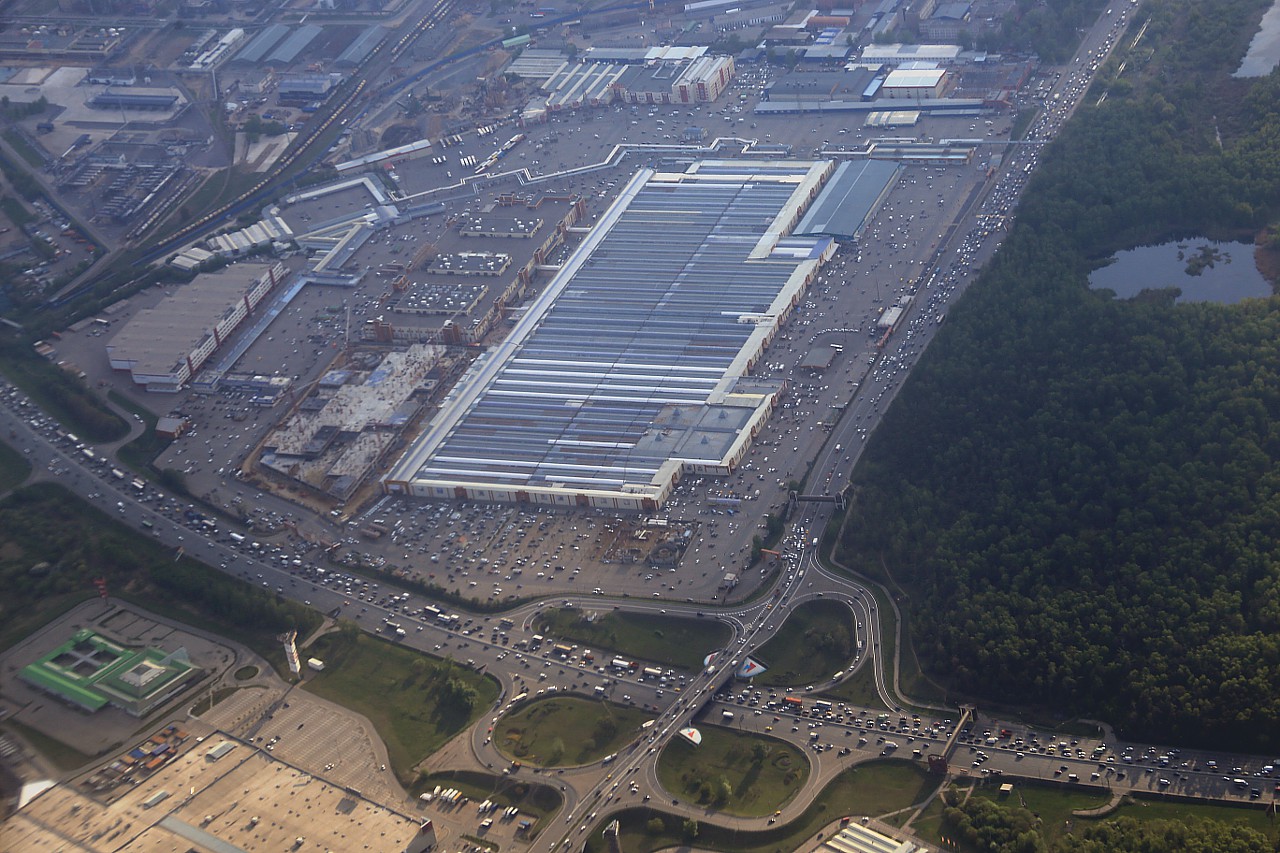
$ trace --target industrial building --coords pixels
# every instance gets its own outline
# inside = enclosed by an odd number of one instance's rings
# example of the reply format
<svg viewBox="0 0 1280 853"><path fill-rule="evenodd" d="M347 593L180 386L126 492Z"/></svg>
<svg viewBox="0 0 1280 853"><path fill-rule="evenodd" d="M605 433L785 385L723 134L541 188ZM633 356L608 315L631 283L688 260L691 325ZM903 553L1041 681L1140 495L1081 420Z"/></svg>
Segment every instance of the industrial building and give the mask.
<svg viewBox="0 0 1280 853"><path fill-rule="evenodd" d="M359 34L342 52L335 60L335 67L351 69L359 66L378 46L386 36L387 31L380 23L370 26Z"/></svg>
<svg viewBox="0 0 1280 853"><path fill-rule="evenodd" d="M961 59L962 47L955 44L896 44L869 44L862 49L861 61L865 66L881 65L897 66L909 62L931 62L945 65L957 63Z"/></svg>
<svg viewBox="0 0 1280 853"><path fill-rule="evenodd" d="M138 312L107 345L107 352L112 369L129 371L134 382L149 391L176 392L195 374L214 351L228 339L248 315L284 277L284 266L277 262L270 264L236 264L216 273L201 275L152 308Z"/></svg>
<svg viewBox="0 0 1280 853"><path fill-rule="evenodd" d="M482 209L457 211L451 218L452 228L435 244L422 247L410 262L400 269L385 271L396 275L387 305L390 314L370 319L362 331L366 339L380 342L474 344L488 336L505 317L510 307L523 301L530 293L542 265L551 263L565 248L569 230L586 214L585 202L574 196L530 196L521 198L503 193L493 205L486 201ZM471 277L434 262L442 258L474 253L480 248L511 258L500 276ZM413 233L408 225L400 236ZM486 241L479 248L476 237ZM390 236L399 233L393 225Z"/></svg>
<svg viewBox="0 0 1280 853"><path fill-rule="evenodd" d="M946 42L956 41L963 33L968 31L972 14L972 4L968 2L947 2L938 4L929 17L921 21L919 27L922 36L933 41Z"/></svg>
<svg viewBox="0 0 1280 853"><path fill-rule="evenodd" d="M212 236L206 241L209 249L212 253L227 259L233 259L254 250L266 248L275 242L292 240L293 234L287 223L279 217L268 215L261 220L238 230Z"/></svg>
<svg viewBox="0 0 1280 853"><path fill-rule="evenodd" d="M876 76L865 70L831 72L794 72L780 76L766 86L762 101L793 102L861 101L870 100L874 93L872 86Z"/></svg>
<svg viewBox="0 0 1280 853"><path fill-rule="evenodd" d="M269 51L289 34L290 30L288 26L281 24L271 24L263 29L246 44L235 56L232 63L255 64L263 60Z"/></svg>
<svg viewBox="0 0 1280 853"><path fill-rule="evenodd" d="M277 99L280 104L298 104L323 100L342 82L342 76L338 74L297 73L280 75L277 88Z"/></svg>
<svg viewBox="0 0 1280 853"><path fill-rule="evenodd" d="M204 851L230 853L253 850L375 850L391 853L426 853L439 847L432 820L371 801L355 787L311 774L289 762L278 760L259 744L236 740L231 734L219 733L217 744L196 745L192 738L176 748L176 753L153 772L132 774L130 782L116 787L109 796L96 796L90 784L69 780L46 789L8 819L4 826L5 850L102 850L108 846L119 853L152 853L156 851ZM115 758L95 773L99 776L119 774L124 758ZM312 724L298 736L307 737Z"/></svg>
<svg viewBox="0 0 1280 853"><path fill-rule="evenodd" d="M876 111L868 113L865 122L866 126L872 128L885 128L914 127L920 120L920 110L890 110L888 111Z"/></svg>
<svg viewBox="0 0 1280 853"><path fill-rule="evenodd" d="M725 56L703 56L691 61L662 61L629 68L612 84L618 97L628 103L659 104L709 103L717 100L733 79L735 68L733 58Z"/></svg>
<svg viewBox="0 0 1280 853"><path fill-rule="evenodd" d="M13 22L0 33L0 57L15 59L96 63L108 60L120 52L135 31L122 27L95 25L81 26L59 23L29 24L20 26Z"/></svg>
<svg viewBox="0 0 1280 853"><path fill-rule="evenodd" d="M410 143L382 150L350 160L335 164L335 171L340 175L350 172L363 170L373 166L393 166L398 163L413 160L427 155L432 152L432 144L429 139L423 138Z"/></svg>
<svg viewBox="0 0 1280 853"><path fill-rule="evenodd" d="M169 111L173 110L180 100L180 96L175 89L155 88L132 88L126 92L115 92L107 91L94 95L85 102L90 108L119 111L124 110Z"/></svg>
<svg viewBox="0 0 1280 853"><path fill-rule="evenodd" d="M882 160L867 159L843 162L837 167L820 199L812 205L795 230L796 235L813 236L827 236L846 240L856 238L870 221L874 213L892 189L901 170L898 164Z"/></svg>
<svg viewBox="0 0 1280 853"><path fill-rule="evenodd" d="M606 60L577 63L556 61L554 56L543 56L520 72L531 79L539 79L544 72L548 75L539 87L545 94L530 101L522 113L522 121L546 121L550 113L590 106L605 106L617 100L638 104L686 104L715 102L734 79L735 65L733 57L704 55L705 47L685 49L675 48L619 49L602 53Z"/></svg>
<svg viewBox="0 0 1280 853"><path fill-rule="evenodd" d="M541 84L568 65L569 56L560 50L533 48L526 48L506 69L504 73L524 79L535 80Z"/></svg>
<svg viewBox="0 0 1280 853"><path fill-rule="evenodd" d="M421 497L540 503L647 511L661 506L684 473L727 474L737 467L778 400L783 384L751 377L750 372L836 245L829 237L795 237L794 229L835 168L831 162L707 160L670 172L641 169L518 321L508 338L480 357L441 404L441 411L383 480L387 492Z"/></svg>
<svg viewBox="0 0 1280 853"><path fill-rule="evenodd" d="M851 822L813 849L811 853L920 853L927 848L910 841L896 839L857 823Z"/></svg>
<svg viewBox="0 0 1280 853"><path fill-rule="evenodd" d="M896 99L925 100L941 98L948 83L947 72L942 69L906 69L898 68L888 74L880 90L881 98Z"/></svg>
<svg viewBox="0 0 1280 853"><path fill-rule="evenodd" d="M217 42L204 49L192 58L189 67L198 70L202 70L216 67L230 56L233 49L242 42L246 35L245 31L240 28L233 28L219 38Z"/></svg>
<svg viewBox="0 0 1280 853"><path fill-rule="evenodd" d="M292 64L311 42L322 33L322 28L311 23L300 27L294 31L278 45L264 58L266 63L276 65L287 65Z"/></svg>
<svg viewBox="0 0 1280 853"><path fill-rule="evenodd" d="M88 712L98 711L111 704L136 717L144 716L188 685L202 672L191 664L186 652L181 648L169 654L151 648L139 649L127 647L88 629L81 629L65 642L22 669L18 674L22 680L70 705Z"/></svg>
<svg viewBox="0 0 1280 853"><path fill-rule="evenodd" d="M577 109L586 106L598 106L610 104L615 96L613 85L628 70L627 66L602 63L575 63L565 65L551 75L540 87L546 94L533 99L522 113L525 120L546 120L548 112Z"/></svg>

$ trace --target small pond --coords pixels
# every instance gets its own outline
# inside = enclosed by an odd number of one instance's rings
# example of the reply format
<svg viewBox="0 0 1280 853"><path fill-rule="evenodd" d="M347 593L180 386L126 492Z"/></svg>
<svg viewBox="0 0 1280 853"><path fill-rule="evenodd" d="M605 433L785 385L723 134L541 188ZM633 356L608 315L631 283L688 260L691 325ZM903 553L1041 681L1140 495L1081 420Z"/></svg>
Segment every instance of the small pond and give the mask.
<svg viewBox="0 0 1280 853"><path fill-rule="evenodd" d="M1248 298L1272 296L1274 290L1256 267L1253 244L1234 242L1220 243L1202 239L1192 239L1118 252L1112 263L1093 272L1088 281L1092 289L1112 289L1118 298L1130 298L1147 289L1179 288L1181 293L1176 302L1214 302L1229 304Z"/></svg>
<svg viewBox="0 0 1280 853"><path fill-rule="evenodd" d="M1269 74L1280 62L1280 2L1276 2L1264 15L1258 31L1253 38L1246 55L1241 64L1233 76L1239 78L1261 77Z"/></svg>

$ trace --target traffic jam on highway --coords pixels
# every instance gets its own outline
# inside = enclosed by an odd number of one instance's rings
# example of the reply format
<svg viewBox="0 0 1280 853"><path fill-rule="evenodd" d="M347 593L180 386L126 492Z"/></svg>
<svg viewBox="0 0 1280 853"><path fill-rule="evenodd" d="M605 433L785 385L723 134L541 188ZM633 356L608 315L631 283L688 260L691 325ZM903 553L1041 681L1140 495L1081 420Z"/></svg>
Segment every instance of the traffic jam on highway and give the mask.
<svg viewBox="0 0 1280 853"><path fill-rule="evenodd" d="M822 570L815 558L816 537L832 511L830 503L801 512L780 547L781 567L773 594L753 604L713 610L690 599L671 604L675 585L663 582L661 613L724 620L735 633L721 660L699 672L684 672L534 633L532 618L546 602L491 616L447 609L420 594L389 588L351 571L325 566L320 543L268 544L220 527L217 519L123 470L44 414L20 390L4 385L3 403L46 446L39 451L11 428L10 437L43 469L122 521L254 585L362 625L365 630L425 651L449 655L500 680L499 715L530 697L567 690L655 711L659 717L627 756L609 756L620 774L634 774L676 728L698 716L722 725L749 725L807 748L815 756L865 759L890 755L922 761L952 745L950 760L960 773L981 777L1015 775L1097 787L1117 787L1246 801L1280 794L1279 759L1250 758L1058 735L996 720L958 724L949 716L910 714L888 684L877 652L878 620L871 592ZM908 209L896 208L870 230L865 243L882 247L864 262L860 249L840 254L825 287L814 293L804 334L812 347L832 335L877 334L881 306L889 302L903 311L895 337L858 362L867 374L839 395L827 385L795 383L796 394L781 413L771 445L763 441L738 476L740 499L759 498L759 484L778 490L787 476L770 457L784 442L800 454L802 422L834 396L849 401L848 417L833 431L815 466L824 494L838 491L905 375L945 320L947 311L991 251L1037 161L1037 152L1075 108L1126 23L1122 12L1101 41L1088 47L1058 83L1024 145L1010 147L1009 164L983 193L974 193L955 217L956 237L941 238L918 274L885 277L902 253L938 213L930 195ZM735 664L779 629L791 607L821 596L843 599L857 614L857 652L846 668L826 683L765 691L733 679ZM890 281L861 318L823 316L836 281L858 281L857 271ZM823 697L821 692L858 673L868 661L874 666L876 687L891 713ZM556 597L561 608L598 606L605 595L611 607L657 613L648 591L631 600L597 585L585 596ZM619 784L605 778L565 814L565 822L588 828L600 804L612 800ZM696 506L700 516L731 512L692 495L692 481L680 487L669 507ZM915 170L909 179L921 196L949 178L941 168ZM427 553L427 543L393 531L388 539L399 548ZM522 589L515 560L501 579ZM478 746L492 750L491 731L476 729ZM553 577L565 565L548 562L538 579ZM780 356L765 371L791 372ZM443 555L484 559L455 549ZM462 570L457 583L476 585ZM638 797L641 787L629 782L628 791Z"/></svg>

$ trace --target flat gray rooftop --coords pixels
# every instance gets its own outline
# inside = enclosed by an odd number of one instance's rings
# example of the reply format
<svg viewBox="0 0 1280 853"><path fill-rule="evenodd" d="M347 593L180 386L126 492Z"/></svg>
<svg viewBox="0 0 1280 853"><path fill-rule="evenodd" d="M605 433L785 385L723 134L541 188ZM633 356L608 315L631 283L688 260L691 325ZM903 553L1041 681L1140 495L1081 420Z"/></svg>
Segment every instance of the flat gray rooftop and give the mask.
<svg viewBox="0 0 1280 853"><path fill-rule="evenodd" d="M856 237L892 186L901 168L898 163L882 160L848 161L841 164L796 229L797 235L821 235L843 238Z"/></svg>
<svg viewBox="0 0 1280 853"><path fill-rule="evenodd" d="M493 487L492 500L523 491L655 496L660 501L682 464L720 465L754 422L769 391L739 383L805 286L806 278L834 249L829 239L790 237L790 229L833 165L824 161L700 161L684 172L637 174L504 343L478 361L451 394L431 426L388 475L389 488L426 497L454 497L460 488L477 497L475 487Z"/></svg>

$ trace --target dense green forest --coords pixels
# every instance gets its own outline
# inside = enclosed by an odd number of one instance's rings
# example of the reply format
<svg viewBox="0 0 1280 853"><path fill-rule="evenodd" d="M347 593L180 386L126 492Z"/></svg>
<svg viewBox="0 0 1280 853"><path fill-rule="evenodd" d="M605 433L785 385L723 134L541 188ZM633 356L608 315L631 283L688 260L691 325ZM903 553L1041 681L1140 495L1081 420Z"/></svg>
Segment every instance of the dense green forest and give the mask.
<svg viewBox="0 0 1280 853"><path fill-rule="evenodd" d="M1060 62L1068 59L1079 40L1077 29L1090 25L1112 0L1050 0L1044 3L1033 0L1017 0L1005 15L998 30L980 40L980 48L993 51L1015 51L1036 54L1045 62Z"/></svg>
<svg viewBox="0 0 1280 853"><path fill-rule="evenodd" d="M1128 734L1243 748L1280 746L1280 301L1260 299L1237 305L1175 304L1166 291L1122 303L1087 289L1086 273L1117 249L1173 237L1257 235L1272 221L1280 194L1280 78L1231 80L1268 0L1151 0L1141 6L1152 25L1132 56L1125 45L1095 86L1111 92L1103 107L1084 106L1045 153L1001 252L956 307L873 437L852 484L855 497L840 547L845 563L886 578L905 597L918 656L926 673L954 693L1109 719ZM1121 58L1130 62L1120 82L1110 79Z"/></svg>

